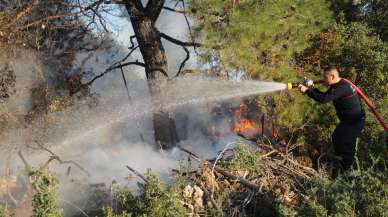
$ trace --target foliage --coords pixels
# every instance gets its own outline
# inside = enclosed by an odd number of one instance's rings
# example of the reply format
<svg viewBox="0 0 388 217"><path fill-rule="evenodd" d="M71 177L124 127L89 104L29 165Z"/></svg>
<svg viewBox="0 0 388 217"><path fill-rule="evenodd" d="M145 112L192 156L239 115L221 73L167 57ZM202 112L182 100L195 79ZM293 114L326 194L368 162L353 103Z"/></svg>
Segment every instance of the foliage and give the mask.
<svg viewBox="0 0 388 217"><path fill-rule="evenodd" d="M249 174L256 175L261 172L260 171L262 167L262 163L263 163L261 159L262 155L263 154L254 150L254 149L243 144L238 144L234 150L234 158L229 161L224 162L224 166L234 171L247 171L248 173Z"/></svg>
<svg viewBox="0 0 388 217"><path fill-rule="evenodd" d="M62 216L58 208L56 198L56 193L57 187L59 183L57 176L48 170L44 168L38 169L28 168L28 176L30 177L30 181L33 189L34 189L34 193L32 201L33 212L32 217L60 217Z"/></svg>
<svg viewBox="0 0 388 217"><path fill-rule="evenodd" d="M124 211L120 214L114 214L113 209L109 207L109 208L104 209L104 216L107 217L132 217L132 215L127 213Z"/></svg>
<svg viewBox="0 0 388 217"><path fill-rule="evenodd" d="M387 168L384 173L371 169L355 170L333 181L315 179L311 184L308 197L304 202L299 212L298 216L314 217L315 216L334 216L338 217L343 216L361 216L365 217L380 216L388 216L388 197Z"/></svg>
<svg viewBox="0 0 388 217"><path fill-rule="evenodd" d="M372 99L379 99L386 96L388 92L388 88L387 84L388 80L388 65L387 61L388 57L388 46L380 40L377 36L372 33L369 27L361 23L353 23L348 25L344 24L337 24L328 30L322 32L311 40L311 46L298 56L297 55L298 65L306 71L315 72L320 71L320 68L330 65L337 65L341 72L342 76L350 78L356 82Z"/></svg>
<svg viewBox="0 0 388 217"><path fill-rule="evenodd" d="M362 22L369 26L373 31L374 33L378 34L383 41L387 41L388 39L388 2L384 0L330 0L331 8L336 16L337 21L344 20L348 23L355 22Z"/></svg>
<svg viewBox="0 0 388 217"><path fill-rule="evenodd" d="M7 213L7 207L0 204L0 217L7 217L8 216Z"/></svg>
<svg viewBox="0 0 388 217"><path fill-rule="evenodd" d="M181 185L177 184L172 186L165 186L161 183L160 179L149 170L148 169L146 176L146 182L143 184L139 184L140 190L140 196L134 196L127 188L121 189L116 188L115 193L115 198L117 205L119 215L113 215L113 211L110 209L106 209L105 214L108 217L125 217L133 215L136 216L150 216L171 217L175 216L177 217L186 215L187 210L180 201L181 193Z"/></svg>
<svg viewBox="0 0 388 217"><path fill-rule="evenodd" d="M241 1L207 0L191 1L191 10L197 22L196 28L198 37L209 47L217 47L216 54L212 51L206 54L207 58L205 60L212 62L216 62L223 66L226 70L232 70L243 71L251 76L266 80L273 79L278 80L286 78L290 72L294 71L290 64L292 55L296 51L301 51L307 46L307 42L311 34L315 34L328 25L331 21L331 13L326 2L322 0L304 1L299 0L290 2L286 0L267 1L247 0Z"/></svg>

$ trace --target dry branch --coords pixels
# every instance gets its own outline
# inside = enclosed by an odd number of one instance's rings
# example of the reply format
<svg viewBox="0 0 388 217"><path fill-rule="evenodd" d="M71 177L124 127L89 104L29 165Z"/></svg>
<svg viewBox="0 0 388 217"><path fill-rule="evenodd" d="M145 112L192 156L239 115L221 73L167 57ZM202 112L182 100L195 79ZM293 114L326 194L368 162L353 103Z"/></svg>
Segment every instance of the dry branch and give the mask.
<svg viewBox="0 0 388 217"><path fill-rule="evenodd" d="M129 170L135 174L139 177L145 182L147 183L148 182L145 176L143 175L139 172L132 168L127 165L128 166L126 166L128 170Z"/></svg>
<svg viewBox="0 0 388 217"><path fill-rule="evenodd" d="M226 170L220 167L216 166L214 166L214 169L218 172L225 176L234 181L237 181L248 188L260 191L260 186L259 186L254 183L250 181L245 179L245 178L234 175ZM202 159L192 152L180 146L177 147L184 152L188 153L193 159L197 161L205 164L209 166L213 166L212 165L209 161L205 160Z"/></svg>
<svg viewBox="0 0 388 217"><path fill-rule="evenodd" d="M38 142L35 143L42 149L46 151L51 154L50 158L49 159L41 168L41 169L47 167L51 161L56 160L61 164L72 164L74 165L82 171L88 176L90 176L90 173L80 165L77 162L69 160L67 161L62 160L60 157L49 149Z"/></svg>

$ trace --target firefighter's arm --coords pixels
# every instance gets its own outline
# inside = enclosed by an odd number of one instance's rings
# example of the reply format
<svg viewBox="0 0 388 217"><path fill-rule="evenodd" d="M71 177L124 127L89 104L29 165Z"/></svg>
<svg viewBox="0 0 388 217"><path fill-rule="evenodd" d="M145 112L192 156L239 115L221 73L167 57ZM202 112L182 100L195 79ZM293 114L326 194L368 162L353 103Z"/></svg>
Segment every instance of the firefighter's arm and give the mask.
<svg viewBox="0 0 388 217"><path fill-rule="evenodd" d="M315 88L310 88L305 91L306 94L311 98L320 103L326 103L337 99L341 97L342 96L340 92L341 91L339 91L332 87L330 87L326 92L322 92Z"/></svg>

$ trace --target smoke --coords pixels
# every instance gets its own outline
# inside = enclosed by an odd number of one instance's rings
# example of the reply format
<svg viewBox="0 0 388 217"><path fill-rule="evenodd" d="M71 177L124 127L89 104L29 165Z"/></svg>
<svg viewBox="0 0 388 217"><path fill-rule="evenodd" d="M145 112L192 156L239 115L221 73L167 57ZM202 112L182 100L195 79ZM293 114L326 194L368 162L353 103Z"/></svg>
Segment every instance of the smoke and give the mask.
<svg viewBox="0 0 388 217"><path fill-rule="evenodd" d="M128 180L129 171L124 167L128 165L142 173L150 168L168 183L171 169L179 167L179 161L186 158L178 149L159 151L154 144L152 117L153 108L143 68L125 67L124 73L128 81L129 93L127 93L119 70L113 71L96 81L90 88L93 97L85 98L74 98L73 104L62 110L37 116L31 124L26 124L24 118L33 107L33 95L48 79L50 72L35 54L19 50L20 57L13 57L11 61L16 77L16 92L4 103L0 105L2 114L7 113L8 127L0 133L0 159L1 171L0 176L5 175L10 167L16 174L23 171L23 164L16 153L20 149L29 163L35 167L47 161L50 155L47 151L41 149L38 144L43 145L59 156L63 160L76 162L90 174L88 175L73 164L63 164L53 161L49 167L60 177L61 184L58 198L75 203L85 197L78 193L76 187L81 183L85 185L99 183L104 183L109 186L113 179L120 184L136 189L136 181L140 180L135 177L132 181ZM238 104L239 97L259 94L284 88L281 84L251 82L230 82L190 76L168 82L166 93L159 96L160 101L156 103L165 109L176 110L177 129L181 146L191 150L204 158L212 158L229 143L241 141L230 129L231 114L227 112L214 114L215 109L231 108ZM95 75L102 72L113 63L127 55L129 41L119 41L115 43L109 43L93 53L78 52L72 65L72 72L82 68L85 73L82 82L87 82ZM186 23L182 15L164 11L156 26L172 36L184 40L188 40ZM185 54L181 48L164 41L165 48L168 55L170 72L176 72L179 64ZM129 36L132 31L126 19L122 18L125 27L117 38L122 39L124 35ZM134 52L130 60L141 60L140 52ZM195 56L190 63L195 64ZM145 143L140 139L143 135ZM67 172L70 165L70 174Z"/></svg>

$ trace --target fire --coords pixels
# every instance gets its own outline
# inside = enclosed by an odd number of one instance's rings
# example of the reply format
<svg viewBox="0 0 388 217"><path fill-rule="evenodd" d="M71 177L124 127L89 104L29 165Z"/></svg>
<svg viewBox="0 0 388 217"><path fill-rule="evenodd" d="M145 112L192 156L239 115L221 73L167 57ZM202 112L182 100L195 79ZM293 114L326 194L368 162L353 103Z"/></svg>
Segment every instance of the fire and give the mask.
<svg viewBox="0 0 388 217"><path fill-rule="evenodd" d="M249 118L247 114L247 106L243 102L234 112L234 120L235 118L234 124L233 131L237 134L249 140L257 140L260 136L264 135L271 138L277 137L279 135L277 130L274 129L272 121L268 119L269 115L260 114L260 110L253 110L257 114L252 116L256 118Z"/></svg>
<svg viewBox="0 0 388 217"><path fill-rule="evenodd" d="M241 104L235 111L235 115L234 113L235 118L234 129L233 129L235 133L242 136L247 139L257 139L262 129L262 127L254 122L246 118L244 118L244 114L246 109L244 104Z"/></svg>
<svg viewBox="0 0 388 217"><path fill-rule="evenodd" d="M259 135L261 131L261 127L258 125L247 119L243 118L238 121L240 122L236 122L234 128L234 132L248 139L250 139L257 138Z"/></svg>

